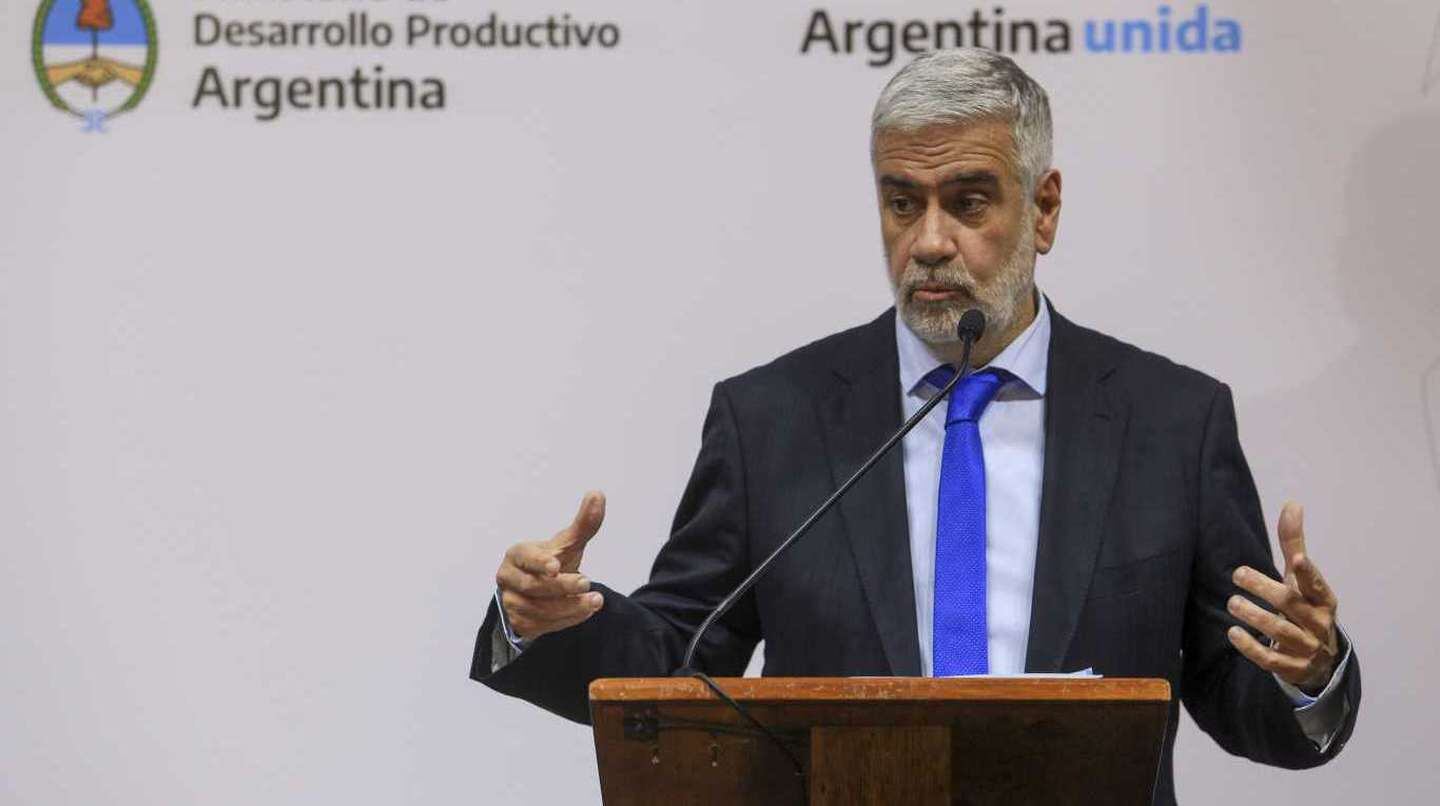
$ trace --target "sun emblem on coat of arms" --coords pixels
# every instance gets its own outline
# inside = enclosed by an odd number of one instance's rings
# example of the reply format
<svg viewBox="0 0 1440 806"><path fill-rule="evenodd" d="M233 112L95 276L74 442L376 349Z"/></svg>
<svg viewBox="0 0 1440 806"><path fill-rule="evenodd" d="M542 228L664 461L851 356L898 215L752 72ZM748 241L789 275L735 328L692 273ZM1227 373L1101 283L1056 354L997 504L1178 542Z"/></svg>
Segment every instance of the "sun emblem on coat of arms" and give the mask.
<svg viewBox="0 0 1440 806"><path fill-rule="evenodd" d="M103 131L105 121L132 109L141 102L153 78L157 57L155 21L147 0L42 0L36 16L32 41L32 59L38 80L45 95L56 108L85 120L85 131Z"/></svg>

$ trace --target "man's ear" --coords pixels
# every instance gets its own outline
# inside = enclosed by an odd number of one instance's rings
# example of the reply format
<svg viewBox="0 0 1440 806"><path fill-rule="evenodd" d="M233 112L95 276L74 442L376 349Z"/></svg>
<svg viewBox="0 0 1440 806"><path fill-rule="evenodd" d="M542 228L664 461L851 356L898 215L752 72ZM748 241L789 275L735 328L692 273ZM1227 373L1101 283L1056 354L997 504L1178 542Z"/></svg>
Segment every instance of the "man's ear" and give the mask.
<svg viewBox="0 0 1440 806"><path fill-rule="evenodd" d="M1061 207L1061 197L1062 181L1060 172L1055 169L1049 169L1037 181L1033 200L1037 210L1035 224L1034 241L1036 252L1040 254L1047 254L1053 246L1056 238Z"/></svg>

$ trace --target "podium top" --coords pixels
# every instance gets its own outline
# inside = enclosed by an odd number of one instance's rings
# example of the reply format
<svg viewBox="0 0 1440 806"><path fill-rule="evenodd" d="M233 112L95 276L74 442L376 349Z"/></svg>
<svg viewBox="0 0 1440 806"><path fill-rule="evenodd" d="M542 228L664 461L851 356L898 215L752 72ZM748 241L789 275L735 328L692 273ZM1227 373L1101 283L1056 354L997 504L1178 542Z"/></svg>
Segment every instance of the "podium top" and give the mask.
<svg viewBox="0 0 1440 806"><path fill-rule="evenodd" d="M678 804L755 804L966 803L982 806L1034 803L1130 806L1150 802L1165 739L1172 690L1165 679L999 676L963 678L882 677L722 678L716 682L765 728L757 729L693 677L595 679L589 690L602 795L607 806L674 806Z"/></svg>
<svg viewBox="0 0 1440 806"><path fill-rule="evenodd" d="M1171 694L1169 683L1165 679L1059 676L1051 677L993 677L925 678L920 677L716 678L716 682L736 700L756 702L954 701L994 701L1037 702L1090 701L1169 702ZM608 678L592 681L588 692L592 703L619 702L678 702L716 699L701 681L691 678Z"/></svg>

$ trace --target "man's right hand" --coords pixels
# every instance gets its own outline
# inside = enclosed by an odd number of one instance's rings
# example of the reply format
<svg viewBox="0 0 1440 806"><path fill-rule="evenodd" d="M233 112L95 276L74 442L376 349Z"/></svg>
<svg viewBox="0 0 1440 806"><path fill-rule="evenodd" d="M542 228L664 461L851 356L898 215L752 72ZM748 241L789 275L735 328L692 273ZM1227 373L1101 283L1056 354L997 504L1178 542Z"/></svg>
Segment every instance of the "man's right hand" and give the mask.
<svg viewBox="0 0 1440 806"><path fill-rule="evenodd" d="M572 522L548 540L518 543L510 547L496 574L501 603L512 631L520 638L528 640L582 623L603 606L602 594L590 591L590 581L578 572L585 546L598 531L604 518L605 499L602 493L590 492L585 495Z"/></svg>

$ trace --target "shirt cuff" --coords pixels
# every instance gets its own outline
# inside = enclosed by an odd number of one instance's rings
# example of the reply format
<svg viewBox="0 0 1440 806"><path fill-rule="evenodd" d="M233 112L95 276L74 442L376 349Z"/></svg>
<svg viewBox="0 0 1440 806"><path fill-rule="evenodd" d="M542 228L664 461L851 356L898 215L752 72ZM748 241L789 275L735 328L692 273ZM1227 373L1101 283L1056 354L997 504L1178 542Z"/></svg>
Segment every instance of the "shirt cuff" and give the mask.
<svg viewBox="0 0 1440 806"><path fill-rule="evenodd" d="M1350 705L1339 683L1343 680L1352 652L1351 643L1343 628L1337 626L1337 640L1340 645L1341 657L1324 689L1316 696L1307 695L1297 687L1275 675L1275 680L1295 707L1295 716L1303 732L1322 754L1328 750L1331 743L1349 715Z"/></svg>
<svg viewBox="0 0 1440 806"><path fill-rule="evenodd" d="M524 651L527 642L516 635L510 625L502 603L498 588L493 596L498 615L496 627L492 632L491 639L492 658L491 669L492 674L512 662Z"/></svg>

